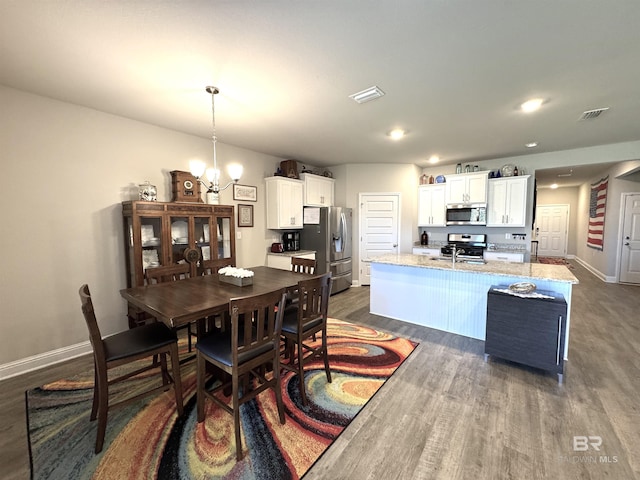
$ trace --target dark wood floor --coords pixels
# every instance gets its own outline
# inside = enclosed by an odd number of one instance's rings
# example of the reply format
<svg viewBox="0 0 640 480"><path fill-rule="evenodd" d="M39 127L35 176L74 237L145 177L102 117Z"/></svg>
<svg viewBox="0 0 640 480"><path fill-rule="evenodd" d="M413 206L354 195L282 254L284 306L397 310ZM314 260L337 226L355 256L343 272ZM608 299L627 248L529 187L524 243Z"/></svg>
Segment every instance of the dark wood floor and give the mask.
<svg viewBox="0 0 640 480"><path fill-rule="evenodd" d="M330 312L332 317L369 325L420 341L417 349L307 474L306 479L475 479L640 479L640 334L640 287L603 283L577 264L574 271L581 283L574 288L570 349L564 385L558 385L556 376L491 358L487 364L483 360L483 342L368 314L369 288L354 288L332 297ZM90 358L82 358L36 372L0 382L0 479L25 479L29 476L24 406L24 390L92 367ZM601 437L600 450L574 451L574 436Z"/></svg>

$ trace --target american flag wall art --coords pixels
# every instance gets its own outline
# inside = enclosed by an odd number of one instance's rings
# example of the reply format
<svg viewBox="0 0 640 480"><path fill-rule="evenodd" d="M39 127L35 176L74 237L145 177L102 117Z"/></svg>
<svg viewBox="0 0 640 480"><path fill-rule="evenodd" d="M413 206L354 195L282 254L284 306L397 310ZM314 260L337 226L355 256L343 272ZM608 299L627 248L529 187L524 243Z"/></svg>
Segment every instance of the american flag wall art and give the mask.
<svg viewBox="0 0 640 480"><path fill-rule="evenodd" d="M599 250L603 250L604 225L605 217L606 201L608 182L608 176L591 185L589 211L589 221L587 242L587 246Z"/></svg>

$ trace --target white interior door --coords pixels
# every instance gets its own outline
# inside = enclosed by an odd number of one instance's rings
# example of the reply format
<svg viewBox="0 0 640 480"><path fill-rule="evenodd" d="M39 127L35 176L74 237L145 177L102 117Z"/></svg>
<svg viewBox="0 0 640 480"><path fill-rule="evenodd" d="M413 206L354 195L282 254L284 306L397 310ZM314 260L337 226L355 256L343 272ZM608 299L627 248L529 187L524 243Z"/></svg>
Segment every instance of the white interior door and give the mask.
<svg viewBox="0 0 640 480"><path fill-rule="evenodd" d="M624 208L623 229L622 242L620 260L620 282L629 283L636 283L640 284L640 194L626 195Z"/></svg>
<svg viewBox="0 0 640 480"><path fill-rule="evenodd" d="M569 205L538 205L536 209L536 238L538 241L538 255L543 256L566 257L567 252Z"/></svg>
<svg viewBox="0 0 640 480"><path fill-rule="evenodd" d="M360 263L360 285L370 285L370 264L364 260L386 253L397 253L399 241L399 194L360 194L360 209L359 213L360 223L360 242L359 253Z"/></svg>

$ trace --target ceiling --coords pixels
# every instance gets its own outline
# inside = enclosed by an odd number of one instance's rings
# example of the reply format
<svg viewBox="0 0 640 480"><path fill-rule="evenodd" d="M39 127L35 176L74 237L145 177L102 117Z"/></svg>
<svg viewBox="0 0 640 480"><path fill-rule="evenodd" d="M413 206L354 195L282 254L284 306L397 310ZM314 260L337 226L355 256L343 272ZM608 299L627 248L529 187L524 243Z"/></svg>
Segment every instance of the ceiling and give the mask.
<svg viewBox="0 0 640 480"><path fill-rule="evenodd" d="M640 4L635 0L584 0L510 2L502 0L375 0L271 1L33 0L1 0L0 5L0 84L202 137L211 136L211 102L204 86L215 85L222 91L216 98L217 136L221 142L320 167L349 163L408 163L426 166L431 155L439 155L443 164L450 164L640 140L640 28ZM349 95L374 85L385 91L383 98L357 105ZM517 107L532 96L546 99L538 113L524 114ZM610 108L596 119L579 121L582 112L603 107ZM393 142L387 133L394 128L406 129L406 137ZM526 142L538 142L537 148L526 148Z"/></svg>

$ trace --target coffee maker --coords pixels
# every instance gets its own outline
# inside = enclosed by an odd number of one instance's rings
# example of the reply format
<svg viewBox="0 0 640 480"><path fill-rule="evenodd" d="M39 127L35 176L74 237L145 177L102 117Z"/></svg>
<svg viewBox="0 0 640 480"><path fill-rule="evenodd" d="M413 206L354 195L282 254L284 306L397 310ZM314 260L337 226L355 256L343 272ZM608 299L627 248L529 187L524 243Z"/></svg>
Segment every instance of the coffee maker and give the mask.
<svg viewBox="0 0 640 480"><path fill-rule="evenodd" d="M284 251L300 251L300 233L297 231L291 231L289 232L284 232L283 235L282 240Z"/></svg>

